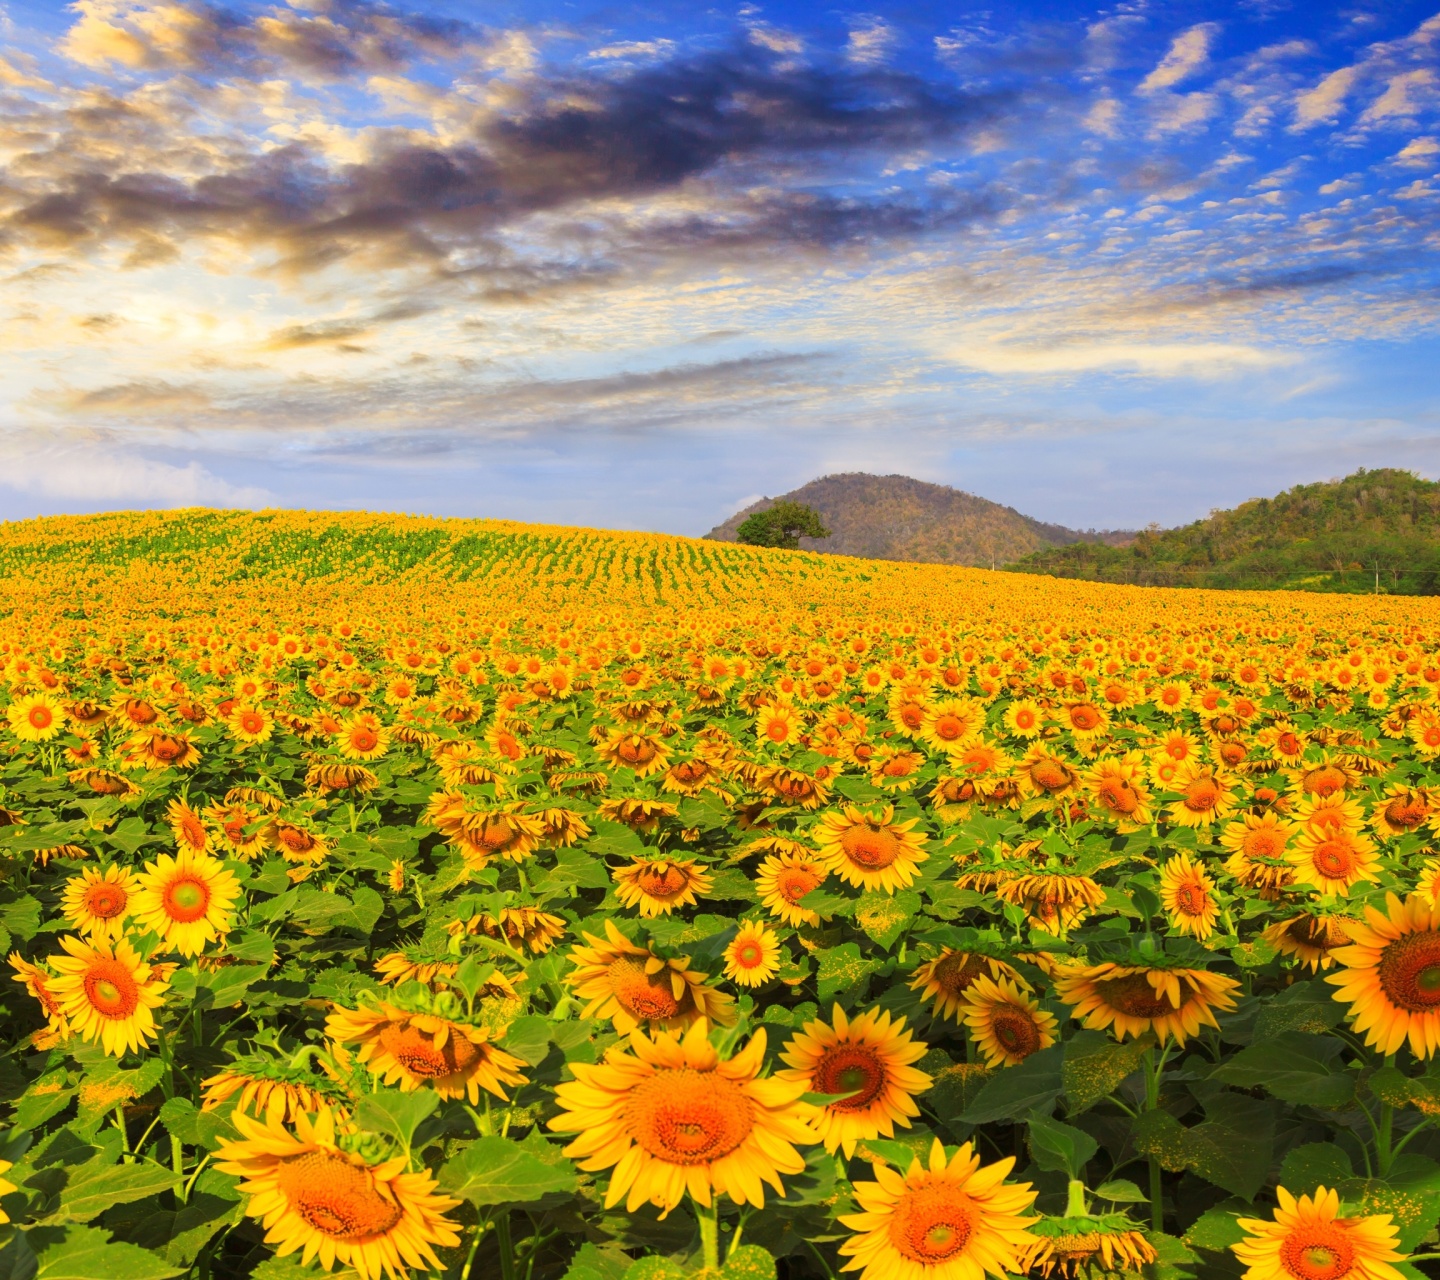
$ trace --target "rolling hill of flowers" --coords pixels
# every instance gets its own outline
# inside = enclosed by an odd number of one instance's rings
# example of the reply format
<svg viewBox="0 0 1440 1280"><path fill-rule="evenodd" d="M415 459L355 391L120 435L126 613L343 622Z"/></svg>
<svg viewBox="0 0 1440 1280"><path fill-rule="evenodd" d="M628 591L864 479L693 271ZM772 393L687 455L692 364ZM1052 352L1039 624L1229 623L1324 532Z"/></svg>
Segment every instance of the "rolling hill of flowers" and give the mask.
<svg viewBox="0 0 1440 1280"><path fill-rule="evenodd" d="M8 1280L299 1280L307 1276L468 1280L981 1280L985 1274L1080 1280L1419 1280L1440 1257L1440 782L1440 601L1134 588L545 526L355 514L184 511L51 519L0 526L0 947L9 958L0 1011L0 1276Z"/></svg>

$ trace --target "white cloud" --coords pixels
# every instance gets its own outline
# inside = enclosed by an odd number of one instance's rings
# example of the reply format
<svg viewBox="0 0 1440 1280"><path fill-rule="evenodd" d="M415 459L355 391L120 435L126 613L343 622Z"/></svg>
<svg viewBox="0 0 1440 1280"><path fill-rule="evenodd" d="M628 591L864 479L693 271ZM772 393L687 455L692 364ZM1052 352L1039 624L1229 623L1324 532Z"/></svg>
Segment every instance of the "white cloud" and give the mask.
<svg viewBox="0 0 1440 1280"><path fill-rule="evenodd" d="M991 343L952 348L945 354L958 364L992 374L1137 373L1154 377L1179 377L1207 380L1284 366L1294 361L1288 354L1241 344L1212 342L1159 342L1115 341L1111 342L1071 342L1049 345L1026 345Z"/></svg>
<svg viewBox="0 0 1440 1280"><path fill-rule="evenodd" d="M1355 85L1359 75L1359 68L1351 66L1342 68L1328 74L1313 88L1298 95L1295 102L1295 116L1294 129L1305 129L1337 119L1347 97Z"/></svg>
<svg viewBox="0 0 1440 1280"><path fill-rule="evenodd" d="M1393 159L1393 163L1401 167L1414 168L1430 168L1435 166L1440 154L1440 141L1433 137L1421 137L1411 140Z"/></svg>
<svg viewBox="0 0 1440 1280"><path fill-rule="evenodd" d="M762 500L766 495L754 493L732 501L728 506L726 513L727 517L736 514L752 504Z"/></svg>
<svg viewBox="0 0 1440 1280"><path fill-rule="evenodd" d="M1148 94L1171 88L1191 76L1208 62L1211 44L1221 29L1217 23L1202 23L1190 28L1176 37L1165 57L1139 86L1139 91Z"/></svg>
<svg viewBox="0 0 1440 1280"><path fill-rule="evenodd" d="M854 65L873 66L884 64L897 42L897 33L882 18L872 17L850 31L846 49L846 59Z"/></svg>
<svg viewBox="0 0 1440 1280"><path fill-rule="evenodd" d="M1424 106L1433 102L1436 96L1437 78L1434 71L1428 68L1418 68L1397 75L1391 78L1384 93L1367 108L1359 121L1363 125L1389 119L1414 117Z"/></svg>
<svg viewBox="0 0 1440 1280"><path fill-rule="evenodd" d="M664 57L673 52L676 47L675 41L662 38L648 41L628 41L613 43L591 51L587 56L592 59L612 59L631 60Z"/></svg>
<svg viewBox="0 0 1440 1280"><path fill-rule="evenodd" d="M757 26L750 29L749 36L752 43L776 53L800 53L805 51L804 38L796 34L767 26Z"/></svg>

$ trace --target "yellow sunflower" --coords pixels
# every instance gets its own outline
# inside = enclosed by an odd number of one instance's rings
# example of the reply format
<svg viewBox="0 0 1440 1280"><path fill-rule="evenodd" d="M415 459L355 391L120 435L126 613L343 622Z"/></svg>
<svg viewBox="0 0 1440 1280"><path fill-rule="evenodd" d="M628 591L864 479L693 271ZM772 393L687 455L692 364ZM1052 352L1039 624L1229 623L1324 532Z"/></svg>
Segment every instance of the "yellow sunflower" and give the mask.
<svg viewBox="0 0 1440 1280"><path fill-rule="evenodd" d="M862 1212L840 1216L838 1221L858 1234L841 1244L839 1253L850 1259L841 1270L861 1272L859 1280L980 1280L987 1273L1001 1279L1021 1272L1035 1242L1027 1228L1039 1219L1026 1216L1037 1196L1030 1183L1012 1184L1005 1181L1016 1161L1010 1156L984 1168L971 1143L963 1144L948 1161L941 1141L933 1140L928 1167L916 1156L904 1175L881 1164L872 1165L876 1182L855 1182L853 1190Z"/></svg>
<svg viewBox="0 0 1440 1280"><path fill-rule="evenodd" d="M1261 814L1245 813L1242 821L1229 823L1221 833L1220 844L1232 853L1224 865L1226 871L1245 887L1259 890L1261 898L1273 900L1279 896L1279 891L1294 882L1295 869L1286 856L1290 840L1300 831L1300 827L1271 810Z"/></svg>
<svg viewBox="0 0 1440 1280"><path fill-rule="evenodd" d="M1040 1010L1038 1001L1013 981L1005 978L998 982L981 975L968 987L962 1010L963 1020L990 1067L1015 1066L1032 1054L1056 1043L1058 1023L1052 1014Z"/></svg>
<svg viewBox="0 0 1440 1280"><path fill-rule="evenodd" d="M762 1028L732 1057L723 1061L708 1040L706 1023L697 1021L682 1038L661 1031L652 1037L637 1031L629 1036L629 1054L619 1045L608 1049L601 1064L572 1063L575 1078L554 1088L562 1113L548 1122L550 1130L580 1135L564 1150L588 1173L613 1168L605 1198L607 1209L623 1201L631 1214L647 1201L668 1213L688 1194L703 1207L725 1194L735 1202L763 1208L766 1182L783 1198L782 1174L799 1174L806 1163L795 1147L819 1141L811 1122L816 1108L802 1101L805 1083L761 1076L767 1036Z"/></svg>
<svg viewBox="0 0 1440 1280"><path fill-rule="evenodd" d="M977 739L984 728L986 721L986 709L972 700L951 698L921 709L921 719L916 736L938 751L955 754Z"/></svg>
<svg viewBox="0 0 1440 1280"><path fill-rule="evenodd" d="M814 1123L828 1152L841 1147L847 1157L853 1155L857 1142L881 1136L892 1137L896 1123L908 1129L920 1110L912 1098L930 1087L932 1078L911 1065L925 1055L929 1045L914 1040L903 1018L892 1020L890 1012L872 1009L851 1020L836 1003L830 1026L818 1019L807 1023L786 1045L780 1056L788 1068L779 1073L782 1078L803 1082L808 1092L850 1095L824 1106Z"/></svg>
<svg viewBox="0 0 1440 1280"><path fill-rule="evenodd" d="M616 1031L626 1035L642 1025L670 1030L683 1029L702 1019L723 1026L734 1025L737 1018L733 997L706 984L706 975L690 968L688 955L666 960L627 940L612 921L605 921L606 940L583 931L582 936L589 945L576 945L569 956L576 967L566 978L579 997L588 1001L581 1017L610 1018Z"/></svg>
<svg viewBox="0 0 1440 1280"><path fill-rule="evenodd" d="M181 799L173 799L167 809L166 820L170 827L178 848L187 849L197 853L205 853L210 837L198 813Z"/></svg>
<svg viewBox="0 0 1440 1280"><path fill-rule="evenodd" d="M1108 728L1110 721L1109 713L1090 701L1081 701L1064 705L1057 714L1058 721L1066 729L1077 744L1083 747L1091 743Z"/></svg>
<svg viewBox="0 0 1440 1280"><path fill-rule="evenodd" d="M52 957L50 963L60 976L48 982L49 993L58 1001L70 1029L87 1041L99 1041L107 1054L122 1058L127 1051L140 1049L157 1034L152 1011L162 1005L169 982L158 976L126 939L89 944L68 935L59 941L68 955Z"/></svg>
<svg viewBox="0 0 1440 1280"><path fill-rule="evenodd" d="M1041 872L1008 879L995 886L994 893L1000 900L1024 907L1029 914L1028 921L1033 927L1054 934L1061 934L1082 921L1105 901L1105 890L1093 878L1056 872Z"/></svg>
<svg viewBox="0 0 1440 1280"><path fill-rule="evenodd" d="M1080 788L1083 776L1077 768L1058 757L1048 746L1034 742L1020 764L1015 777L1024 796L1037 799L1051 798L1056 799L1068 798Z"/></svg>
<svg viewBox="0 0 1440 1280"><path fill-rule="evenodd" d="M633 771L638 778L644 778L667 769L669 762L669 749L664 739L654 733L640 733L625 729L613 729L596 748L596 753L613 768L625 768Z"/></svg>
<svg viewBox="0 0 1440 1280"><path fill-rule="evenodd" d="M225 719L225 724L243 747L268 742L274 732L274 722L273 717L257 706L236 706Z"/></svg>
<svg viewBox="0 0 1440 1280"><path fill-rule="evenodd" d="M340 753L345 759L355 761L373 761L381 758L388 752L390 735L377 716L370 713L362 712L344 724L336 740L336 745Z"/></svg>
<svg viewBox="0 0 1440 1280"><path fill-rule="evenodd" d="M1126 966L1108 962L1064 969L1055 976L1055 995L1073 1008L1071 1016L1093 1030L1111 1028L1118 1040L1152 1031L1162 1045L1172 1038L1182 1047L1188 1037L1198 1036L1202 1025L1217 1026L1213 1010L1227 1011L1235 1007L1234 994L1240 984L1234 979L1197 969Z"/></svg>
<svg viewBox="0 0 1440 1280"><path fill-rule="evenodd" d="M1038 703L1029 699L1021 699L1010 703L1002 718L1003 725L1009 736L1025 739L1031 739L1038 735L1043 727L1043 713Z"/></svg>
<svg viewBox="0 0 1440 1280"><path fill-rule="evenodd" d="M1375 844L1362 834L1339 831L1327 834L1310 828L1302 833L1294 848L1287 852L1287 858L1296 869L1295 884L1312 886L1324 897L1345 896L1358 881L1376 881L1378 856Z"/></svg>
<svg viewBox="0 0 1440 1280"><path fill-rule="evenodd" d="M96 941L112 940L123 936L125 920L129 914L136 889L135 881L128 870L112 864L101 871L88 867L70 878L62 895L61 910L78 932Z"/></svg>
<svg viewBox="0 0 1440 1280"><path fill-rule="evenodd" d="M163 855L146 865L138 880L139 889L134 898L133 913L136 924L161 936L167 947L187 957L196 955L230 929L232 908L242 892L239 883L218 859L186 849L174 857Z"/></svg>
<svg viewBox="0 0 1440 1280"><path fill-rule="evenodd" d="M935 1016L956 1021L963 1018L970 987L982 977L1013 984L1028 989L1028 985L1014 968L1005 962L977 953L962 952L946 947L935 958L924 963L915 970L908 985L911 990L922 990L922 999L932 1004Z"/></svg>
<svg viewBox="0 0 1440 1280"><path fill-rule="evenodd" d="M1213 935L1218 915L1218 905L1215 897L1214 884L1204 866L1182 851L1169 858L1162 867L1159 886L1161 903L1169 917L1171 929L1177 933L1188 934L1202 940Z"/></svg>
<svg viewBox="0 0 1440 1280"><path fill-rule="evenodd" d="M283 1063L257 1056L235 1060L226 1068L202 1080L201 1111L215 1111L233 1098L236 1109L249 1113L253 1107L257 1115L277 1115L281 1121L292 1122L302 1113L311 1113L329 1104L341 1120L349 1116L348 1108L331 1096L339 1090L321 1082L302 1068L290 1068Z"/></svg>
<svg viewBox="0 0 1440 1280"><path fill-rule="evenodd" d="M445 927L453 936L463 932L471 935L480 934L503 941L517 947L524 946L537 955L547 953L568 930L568 922L562 917L531 907L501 908L498 920L488 913L479 914L465 921L455 920Z"/></svg>
<svg viewBox="0 0 1440 1280"><path fill-rule="evenodd" d="M846 806L842 814L831 812L824 815L815 833L815 838L827 867L847 883L871 890L882 889L891 894L911 884L918 874L918 864L930 857L921 848L927 836L912 830L920 820L914 818L898 823L893 822L894 808L888 805L878 814L867 814L852 806Z"/></svg>
<svg viewBox="0 0 1440 1280"><path fill-rule="evenodd" d="M803 720L799 711L792 704L776 703L761 708L756 721L756 734L762 743L775 746L784 746L796 742L803 730Z"/></svg>
<svg viewBox="0 0 1440 1280"><path fill-rule="evenodd" d="M1231 813L1237 805L1232 783L1226 776L1199 762L1183 765L1170 789L1180 792L1181 798L1168 806L1167 811L1170 821L1178 825L1196 828L1209 825Z"/></svg>
<svg viewBox="0 0 1440 1280"><path fill-rule="evenodd" d="M1282 954L1293 956L1313 972L1328 969L1335 963L1333 953L1336 948L1347 945L1350 940L1344 922L1347 918L1330 915L1314 915L1307 913L1272 924L1263 931L1262 938Z"/></svg>
<svg viewBox="0 0 1440 1280"><path fill-rule="evenodd" d="M789 926L814 925L819 924L819 915L803 907L803 897L823 883L828 874L825 866L807 852L787 851L765 857L757 869L755 885L762 904L773 915Z"/></svg>
<svg viewBox="0 0 1440 1280"><path fill-rule="evenodd" d="M1416 895L1402 902L1395 894L1387 894L1387 914L1366 906L1364 922L1346 920L1341 923L1352 943L1334 950L1332 955L1344 969L1324 978L1337 988L1334 998L1350 1006L1355 1031L1366 1032L1366 1044L1387 1055L1395 1053L1408 1040L1415 1057L1426 1060L1440 1048L1440 910Z"/></svg>
<svg viewBox="0 0 1440 1280"><path fill-rule="evenodd" d="M1091 813L1114 823L1120 832L1129 833L1149 825L1153 819L1149 793L1144 781L1145 761L1141 752L1130 752L1122 759L1101 759L1087 772L1085 780L1091 801Z"/></svg>
<svg viewBox="0 0 1440 1280"><path fill-rule="evenodd" d="M436 1180L429 1172L406 1173L408 1158L403 1155L375 1164L339 1145L333 1111L323 1107L312 1116L302 1113L295 1117L293 1137L278 1115L268 1115L265 1124L237 1111L231 1121L242 1136L241 1141L221 1140L216 1169L241 1179L238 1190L250 1197L245 1213L267 1228L265 1242L275 1246L279 1258L300 1252L303 1267L318 1259L323 1269L331 1270L336 1262L353 1269L362 1280L408 1277L410 1267L433 1273L445 1270L433 1246L454 1247L461 1241L454 1224L445 1214L461 1202L435 1193Z"/></svg>
<svg viewBox="0 0 1440 1280"><path fill-rule="evenodd" d="M1341 1218L1339 1192L1319 1185L1314 1194L1297 1198L1283 1186L1277 1188L1278 1205L1271 1220L1240 1218L1236 1224L1247 1233L1245 1239L1230 1248L1247 1268L1241 1280L1401 1280L1402 1273L1391 1264L1407 1257L1397 1249L1398 1233L1389 1214Z"/></svg>
<svg viewBox="0 0 1440 1280"><path fill-rule="evenodd" d="M778 936L760 922L744 922L724 952L724 973L731 980L745 987L761 986L779 972L781 954Z"/></svg>
<svg viewBox="0 0 1440 1280"><path fill-rule="evenodd" d="M1407 787L1403 784L1395 783L1388 786L1385 793L1377 803L1371 817L1372 826L1384 838L1393 838L1407 835L1421 827L1434 814L1434 800L1428 789Z"/></svg>
<svg viewBox="0 0 1440 1280"><path fill-rule="evenodd" d="M612 870L617 896L624 907L638 908L642 918L669 914L677 908L696 905L697 895L707 894L713 885L709 874L692 860L680 861L665 859L635 858L630 865Z"/></svg>
<svg viewBox="0 0 1440 1280"><path fill-rule="evenodd" d="M70 1037L71 1030L61 1002L52 988L55 981L54 974L22 958L18 952L12 952L7 959L10 966L16 970L14 981L24 984L29 994L39 1003L47 1021L46 1029L36 1033L32 1041L39 1048L47 1048Z"/></svg>
<svg viewBox="0 0 1440 1280"><path fill-rule="evenodd" d="M47 693L33 693L16 698L6 710L7 719L15 736L23 741L35 743L48 741L56 736L64 727L64 711L60 702Z"/></svg>

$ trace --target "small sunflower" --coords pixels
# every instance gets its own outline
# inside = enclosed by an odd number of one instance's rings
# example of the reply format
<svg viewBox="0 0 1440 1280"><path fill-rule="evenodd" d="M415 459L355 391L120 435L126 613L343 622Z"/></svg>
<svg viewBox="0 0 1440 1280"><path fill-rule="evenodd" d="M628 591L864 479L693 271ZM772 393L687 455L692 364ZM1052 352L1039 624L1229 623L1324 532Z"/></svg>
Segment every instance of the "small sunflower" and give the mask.
<svg viewBox="0 0 1440 1280"><path fill-rule="evenodd" d="M257 706L235 706L225 719L225 723L235 738L244 746L256 745L269 741L274 731L274 717Z"/></svg>
<svg viewBox="0 0 1440 1280"><path fill-rule="evenodd" d="M922 1000L932 1003L934 1016L959 1022L965 1016L969 988L982 977L999 982L1007 982L1023 988L1029 987L1013 967L1002 961L977 953L962 952L946 947L935 958L924 963L915 970L908 985L913 990L922 990Z"/></svg>
<svg viewBox="0 0 1440 1280"><path fill-rule="evenodd" d="M1262 899L1273 900L1280 896L1280 891L1295 882L1295 867L1286 856L1290 842L1302 828L1271 810L1261 814L1245 813L1242 821L1229 823L1221 834L1220 844L1232 853L1224 865L1225 870L1245 887L1258 890Z"/></svg>
<svg viewBox="0 0 1440 1280"><path fill-rule="evenodd" d="M1162 906L1169 916L1171 929L1175 932L1190 935L1203 940L1214 933L1219 911L1213 882L1203 864L1182 851L1167 860L1161 870L1159 891Z"/></svg>
<svg viewBox="0 0 1440 1280"><path fill-rule="evenodd" d="M663 771L668 767L670 754L666 741L657 734L637 732L629 729L613 729L596 747L596 753L613 768L629 769L640 779Z"/></svg>
<svg viewBox="0 0 1440 1280"><path fill-rule="evenodd" d="M107 1054L117 1057L141 1048L157 1035L153 1011L162 1005L168 985L123 937L112 944L98 941L90 944L68 935L59 941L68 955L52 957L50 962L59 975L47 984L50 993L58 1001L71 1030L87 1041L99 1041Z"/></svg>
<svg viewBox="0 0 1440 1280"><path fill-rule="evenodd" d="M921 850L926 835L912 830L920 820L914 818L898 823L894 822L894 807L887 805L882 812L868 814L848 805L842 813L826 813L815 833L816 842L828 868L847 883L871 890L880 889L892 894L899 888L909 887L918 874L918 865L930 856Z"/></svg>
<svg viewBox="0 0 1440 1280"><path fill-rule="evenodd" d="M731 980L742 986L753 987L762 985L770 980L779 972L781 953L778 935L758 922L745 922L739 929L735 937L726 948L724 955L724 974Z"/></svg>
<svg viewBox="0 0 1440 1280"><path fill-rule="evenodd" d="M794 743L801 735L804 723L800 712L792 705L785 703L775 703L761 708L757 717L755 731L762 744L785 746Z"/></svg>
<svg viewBox="0 0 1440 1280"><path fill-rule="evenodd" d="M76 931L96 941L113 940L123 936L125 920L130 912L137 887L133 877L128 870L112 864L101 871L88 867L70 878L62 896L61 909Z"/></svg>
<svg viewBox="0 0 1440 1280"><path fill-rule="evenodd" d="M981 975L968 987L961 1013L975 1043L991 1067L1016 1066L1031 1054L1056 1043L1058 1023L1052 1014L1040 1010L1038 1001L1013 981L1004 978L998 982Z"/></svg>
<svg viewBox="0 0 1440 1280"><path fill-rule="evenodd" d="M1371 817L1372 826L1384 838L1396 838L1412 833L1426 823L1435 814L1433 797L1427 789L1410 787L1397 783L1389 785L1377 803Z"/></svg>
<svg viewBox="0 0 1440 1280"><path fill-rule="evenodd" d="M341 731L336 737L335 744L341 756L348 760L368 762L382 758L389 750L390 734L376 715L362 711L343 725Z"/></svg>
<svg viewBox="0 0 1440 1280"><path fill-rule="evenodd" d="M1029 799L1066 799L1079 790L1083 779L1081 771L1055 754L1047 745L1038 742L1033 744L1020 764L1016 776L1022 793Z"/></svg>
<svg viewBox="0 0 1440 1280"><path fill-rule="evenodd" d="M183 800L174 798L167 808L166 819L178 847L197 853L206 853L209 839L209 834L198 813Z"/></svg>
<svg viewBox="0 0 1440 1280"><path fill-rule="evenodd" d="M1043 712L1038 703L1029 699L1020 699L1010 703L1001 719L1008 736L1029 740L1037 736L1043 728Z"/></svg>
<svg viewBox="0 0 1440 1280"><path fill-rule="evenodd" d="M35 1033L36 1047L47 1048L70 1037L71 1029L60 999L53 990L55 976L47 970L23 959L18 952L11 952L7 962L17 971L13 981L24 984L29 994L39 1003L48 1024L43 1031Z"/></svg>
<svg viewBox="0 0 1440 1280"><path fill-rule="evenodd" d="M136 924L161 936L167 947L187 957L197 955L231 928L232 908L242 891L233 874L216 858L183 850L175 857L166 854L147 864L138 879L139 889L134 898L133 911Z"/></svg>
<svg viewBox="0 0 1440 1280"><path fill-rule="evenodd" d="M1246 1238L1230 1248L1247 1268L1241 1280L1401 1280L1402 1273L1390 1263L1404 1261L1406 1255L1398 1250L1398 1232L1389 1214L1341 1218L1339 1192L1319 1185L1314 1194L1296 1197L1284 1187L1277 1188L1278 1205L1271 1220L1240 1218L1236 1224L1246 1232Z"/></svg>
<svg viewBox="0 0 1440 1280"><path fill-rule="evenodd" d="M679 907L696 905L697 895L707 894L712 886L710 876L693 861L635 858L631 864L611 871L618 899L627 908L638 908L642 918L669 914Z"/></svg>
<svg viewBox="0 0 1440 1280"><path fill-rule="evenodd" d="M804 896L824 883L828 873L825 865L807 852L787 851L765 857L757 868L755 884L762 905L773 915L789 926L818 925L819 915L803 906Z"/></svg>
<svg viewBox="0 0 1440 1280"><path fill-rule="evenodd" d="M1060 872L1038 872L1007 879L995 887L995 895L1002 901L1024 907L1029 914L1028 921L1034 928L1053 934L1062 934L1082 921L1105 901L1105 889L1090 877L1073 875Z"/></svg>
<svg viewBox="0 0 1440 1280"><path fill-rule="evenodd" d="M1111 1028L1119 1040L1152 1032L1162 1045L1172 1038L1182 1047L1188 1037L1198 1036L1202 1025L1217 1026L1213 1012L1234 1009L1237 980L1198 969L1128 966L1107 962L1064 969L1055 977L1055 995L1073 1008L1071 1016L1093 1030Z"/></svg>

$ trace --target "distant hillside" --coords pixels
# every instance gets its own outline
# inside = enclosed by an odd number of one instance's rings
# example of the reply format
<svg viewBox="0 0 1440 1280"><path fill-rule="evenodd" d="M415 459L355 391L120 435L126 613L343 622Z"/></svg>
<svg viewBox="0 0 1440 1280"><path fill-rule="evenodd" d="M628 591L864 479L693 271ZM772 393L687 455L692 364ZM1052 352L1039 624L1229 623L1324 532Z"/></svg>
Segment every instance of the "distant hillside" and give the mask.
<svg viewBox="0 0 1440 1280"><path fill-rule="evenodd" d="M1440 484L1399 469L1361 470L1341 480L1300 485L1271 498L1257 498L1177 529L1147 529L1124 547L1072 543L1028 554L1007 567L1018 571L1098 580L1163 585L1368 592L1378 589L1397 594L1440 594Z"/></svg>
<svg viewBox="0 0 1440 1280"><path fill-rule="evenodd" d="M740 523L750 514L767 509L782 497L810 505L820 513L832 536L824 539L801 539L803 548L868 558L982 566L1001 565L1037 551L1076 543L1084 539L1124 540L1133 533L1083 533L1030 518L1011 508L950 487L898 475L878 476L862 473L826 475L791 492L751 504L705 535L709 539L733 541Z"/></svg>

